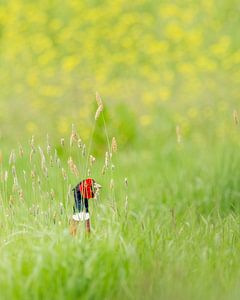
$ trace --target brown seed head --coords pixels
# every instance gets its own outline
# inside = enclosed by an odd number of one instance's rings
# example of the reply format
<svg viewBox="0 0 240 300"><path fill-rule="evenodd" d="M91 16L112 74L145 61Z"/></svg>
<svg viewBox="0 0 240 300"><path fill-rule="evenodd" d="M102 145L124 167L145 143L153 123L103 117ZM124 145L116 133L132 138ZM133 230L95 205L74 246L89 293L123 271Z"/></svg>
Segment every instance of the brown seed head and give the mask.
<svg viewBox="0 0 240 300"><path fill-rule="evenodd" d="M101 98L98 92L96 92L96 101L98 105L98 107L102 106L103 108L103 103Z"/></svg>
<svg viewBox="0 0 240 300"><path fill-rule="evenodd" d="M117 147L117 142L115 137L112 138L112 142L111 146L112 152L116 153L117 151L118 145Z"/></svg>

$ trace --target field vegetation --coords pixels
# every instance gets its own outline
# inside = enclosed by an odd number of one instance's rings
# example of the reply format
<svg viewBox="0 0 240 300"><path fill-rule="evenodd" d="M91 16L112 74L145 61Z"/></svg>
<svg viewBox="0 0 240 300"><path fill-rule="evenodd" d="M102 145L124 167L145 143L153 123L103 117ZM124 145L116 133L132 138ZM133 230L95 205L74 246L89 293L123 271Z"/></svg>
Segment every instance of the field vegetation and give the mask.
<svg viewBox="0 0 240 300"><path fill-rule="evenodd" d="M145 0L128 1L124 0L49 1L3 0L0 4L0 273L0 299L203 299L238 300L240 293L240 273L239 269L240 247L239 227L240 223L240 146L239 65L240 61L239 38L239 2L234 0L171 1ZM72 188L87 175L95 178L103 187L97 199L90 200L91 234L86 234L84 223L80 222L75 238L70 234L73 200Z"/></svg>

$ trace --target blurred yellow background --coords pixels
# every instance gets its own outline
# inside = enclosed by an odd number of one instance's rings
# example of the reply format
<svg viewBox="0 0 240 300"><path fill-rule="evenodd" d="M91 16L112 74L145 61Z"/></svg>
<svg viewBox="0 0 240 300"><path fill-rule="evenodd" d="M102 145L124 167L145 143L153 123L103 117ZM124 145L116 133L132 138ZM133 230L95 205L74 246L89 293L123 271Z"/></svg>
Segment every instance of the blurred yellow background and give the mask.
<svg viewBox="0 0 240 300"><path fill-rule="evenodd" d="M83 138L88 136L95 109L95 90L100 93L109 112L110 125L116 134L120 134L125 125L129 126L122 136L123 143L130 141L146 128L156 129L167 124L179 124L186 135L196 126L208 129L211 125L219 138L228 132L232 112L239 104L240 55L239 44L239 2L232 0L173 1L145 0L128 1L124 0L52 1L46 0L38 1L0 1L0 126L1 141L16 140L27 135L46 133L56 136L65 136L71 129L71 124L75 123L81 130Z"/></svg>

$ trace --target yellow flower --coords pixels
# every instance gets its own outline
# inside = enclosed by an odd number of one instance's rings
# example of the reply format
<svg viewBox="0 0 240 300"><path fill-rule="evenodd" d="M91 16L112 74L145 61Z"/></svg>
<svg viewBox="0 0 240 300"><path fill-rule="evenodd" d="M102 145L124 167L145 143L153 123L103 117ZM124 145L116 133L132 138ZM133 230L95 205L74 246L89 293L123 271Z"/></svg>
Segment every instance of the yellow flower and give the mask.
<svg viewBox="0 0 240 300"><path fill-rule="evenodd" d="M167 38L176 42L182 39L184 35L184 32L180 26L176 23L170 23L170 24L166 26L166 28L165 33Z"/></svg>
<svg viewBox="0 0 240 300"><path fill-rule="evenodd" d="M173 17L178 15L179 11L178 7L176 5L172 4L167 4L161 7L160 8L159 12L161 17L165 18L168 17Z"/></svg>
<svg viewBox="0 0 240 300"><path fill-rule="evenodd" d="M62 63L63 70L67 72L71 72L78 64L79 62L79 58L76 56L67 56L69 57L65 57Z"/></svg>

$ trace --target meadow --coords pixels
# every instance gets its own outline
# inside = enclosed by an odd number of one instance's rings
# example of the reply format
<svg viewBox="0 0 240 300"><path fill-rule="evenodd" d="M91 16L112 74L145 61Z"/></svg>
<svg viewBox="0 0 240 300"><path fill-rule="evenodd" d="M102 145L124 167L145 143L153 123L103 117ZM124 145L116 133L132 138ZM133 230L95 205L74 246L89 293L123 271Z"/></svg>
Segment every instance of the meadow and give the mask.
<svg viewBox="0 0 240 300"><path fill-rule="evenodd" d="M238 27L239 23L239 1L157 1L137 0L130 3L126 0L104 1L21 1L0 1L0 277L0 299L207 299L238 300L240 293L240 273L239 269L240 247L240 198L239 181L240 147L239 66L240 60ZM87 235L84 223L79 222L77 236L70 235L73 200L72 188L87 175L95 178L102 186L99 198L90 200L91 233Z"/></svg>

